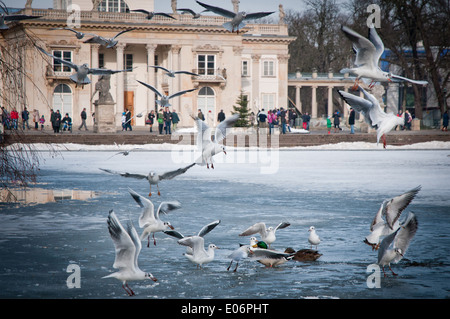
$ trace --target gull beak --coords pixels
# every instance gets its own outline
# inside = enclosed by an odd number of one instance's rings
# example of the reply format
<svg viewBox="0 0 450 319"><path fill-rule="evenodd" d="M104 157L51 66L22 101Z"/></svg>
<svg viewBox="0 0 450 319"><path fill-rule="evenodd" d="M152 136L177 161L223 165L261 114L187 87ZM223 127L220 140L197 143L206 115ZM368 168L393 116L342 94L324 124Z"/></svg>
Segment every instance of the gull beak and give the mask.
<svg viewBox="0 0 450 319"><path fill-rule="evenodd" d="M225 150L224 149L223 151L226 156L227 154Z"/></svg>
<svg viewBox="0 0 450 319"><path fill-rule="evenodd" d="M169 225L169 228L173 230L174 230L174 227L171 225Z"/></svg>
<svg viewBox="0 0 450 319"><path fill-rule="evenodd" d="M392 83L392 81L389 77L388 79L389 80L387 81Z"/></svg>

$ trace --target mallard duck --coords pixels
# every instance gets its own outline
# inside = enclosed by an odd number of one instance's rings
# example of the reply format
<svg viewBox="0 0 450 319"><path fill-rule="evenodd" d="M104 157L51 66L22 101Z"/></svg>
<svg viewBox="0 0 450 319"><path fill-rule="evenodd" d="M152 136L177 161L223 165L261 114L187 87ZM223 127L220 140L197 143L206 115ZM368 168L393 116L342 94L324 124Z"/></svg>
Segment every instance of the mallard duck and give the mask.
<svg viewBox="0 0 450 319"><path fill-rule="evenodd" d="M302 261L314 261L318 259L318 258L323 255L321 254L316 250L310 249L303 249L296 251L292 248L290 247L286 248L285 253L292 254L293 254L293 260L304 262Z"/></svg>

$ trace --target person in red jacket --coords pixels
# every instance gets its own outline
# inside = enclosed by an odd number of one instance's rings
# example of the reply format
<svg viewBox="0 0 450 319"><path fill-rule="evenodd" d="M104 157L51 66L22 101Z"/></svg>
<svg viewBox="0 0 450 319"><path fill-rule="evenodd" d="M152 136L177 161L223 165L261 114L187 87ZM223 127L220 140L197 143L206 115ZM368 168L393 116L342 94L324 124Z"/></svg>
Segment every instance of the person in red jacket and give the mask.
<svg viewBox="0 0 450 319"><path fill-rule="evenodd" d="M11 111L10 115L12 122L12 126L16 131L18 127L18 123L19 115L16 109L15 108Z"/></svg>

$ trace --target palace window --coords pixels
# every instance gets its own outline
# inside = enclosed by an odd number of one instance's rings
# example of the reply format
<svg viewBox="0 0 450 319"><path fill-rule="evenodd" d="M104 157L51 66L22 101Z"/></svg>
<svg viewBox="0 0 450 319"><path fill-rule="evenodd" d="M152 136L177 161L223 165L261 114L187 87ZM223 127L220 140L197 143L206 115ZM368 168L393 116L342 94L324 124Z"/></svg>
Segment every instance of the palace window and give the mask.
<svg viewBox="0 0 450 319"><path fill-rule="evenodd" d="M133 67L133 55L131 54L124 54L124 61L123 66L124 64L124 69L132 69Z"/></svg>
<svg viewBox="0 0 450 319"><path fill-rule="evenodd" d="M266 110L271 110L276 108L275 99L275 94L262 94L262 108L264 108Z"/></svg>
<svg viewBox="0 0 450 319"><path fill-rule="evenodd" d="M263 76L273 76L275 75L274 66L274 61L269 60L265 60L264 62L263 60Z"/></svg>
<svg viewBox="0 0 450 319"><path fill-rule="evenodd" d="M243 60L242 63L241 76L245 77L249 76L249 61L245 60Z"/></svg>
<svg viewBox="0 0 450 319"><path fill-rule="evenodd" d="M52 53L55 57L71 62L72 62L72 51L57 50L53 50ZM54 59L53 62L53 69L55 73L58 72L70 72L72 71L70 67L65 65L58 61Z"/></svg>
<svg viewBox="0 0 450 319"><path fill-rule="evenodd" d="M214 75L215 73L215 55L207 55L199 54L198 57L198 74L201 75Z"/></svg>
<svg viewBox="0 0 450 319"><path fill-rule="evenodd" d="M99 11L104 12L129 12L129 8L125 1L121 0L103 0L100 4L98 8Z"/></svg>

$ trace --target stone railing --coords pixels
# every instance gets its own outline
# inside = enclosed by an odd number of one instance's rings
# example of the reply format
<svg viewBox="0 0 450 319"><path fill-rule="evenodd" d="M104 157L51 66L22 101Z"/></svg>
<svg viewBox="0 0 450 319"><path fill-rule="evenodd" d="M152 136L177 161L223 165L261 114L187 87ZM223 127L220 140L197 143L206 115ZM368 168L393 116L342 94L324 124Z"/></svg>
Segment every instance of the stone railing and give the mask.
<svg viewBox="0 0 450 319"><path fill-rule="evenodd" d="M89 11L81 11L79 16L81 23L86 22L115 22L141 24L157 25L161 24L165 25L169 24L174 26L178 25L191 26L210 26L221 25L230 20L220 16L208 15L204 15L197 19L193 19L191 15L183 14L173 14L176 20L161 16L155 16L150 20L146 19L146 15L139 13L125 13L111 12ZM288 35L287 26L283 24L248 24L244 29L248 33L252 34L281 35ZM34 9L23 9L21 13L41 16L45 20L66 20L73 14L64 10L42 9L32 8Z"/></svg>

